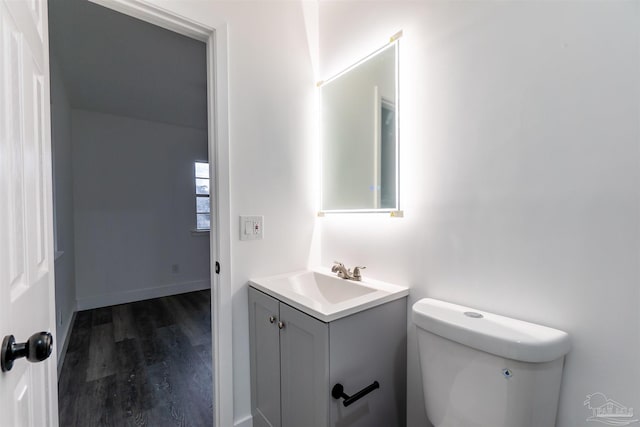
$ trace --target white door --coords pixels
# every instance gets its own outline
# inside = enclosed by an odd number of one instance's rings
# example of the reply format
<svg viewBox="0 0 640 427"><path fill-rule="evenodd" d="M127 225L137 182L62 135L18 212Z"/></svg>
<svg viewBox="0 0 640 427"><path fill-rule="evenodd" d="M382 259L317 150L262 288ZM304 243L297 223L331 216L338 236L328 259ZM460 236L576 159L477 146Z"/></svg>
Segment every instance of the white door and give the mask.
<svg viewBox="0 0 640 427"><path fill-rule="evenodd" d="M52 193L47 9L46 0L0 0L0 342L6 335L14 335L17 342L25 342L34 332L49 331L55 335L53 254ZM0 426L14 427L23 426L44 427L58 425L57 404L56 353L55 348L51 357L41 363L30 363L25 358L16 360L11 371L0 372Z"/></svg>

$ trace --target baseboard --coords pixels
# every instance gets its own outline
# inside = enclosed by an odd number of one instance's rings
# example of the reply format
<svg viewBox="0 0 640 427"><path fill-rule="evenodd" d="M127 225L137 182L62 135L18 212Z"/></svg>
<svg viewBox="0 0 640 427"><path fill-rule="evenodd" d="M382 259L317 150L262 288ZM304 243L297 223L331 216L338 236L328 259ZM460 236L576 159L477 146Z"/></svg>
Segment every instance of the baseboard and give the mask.
<svg viewBox="0 0 640 427"><path fill-rule="evenodd" d="M104 294L80 298L77 299L77 308L79 311L84 310L110 306L172 295L206 289L210 289L210 280L202 280L166 285L158 287L151 287L110 294Z"/></svg>
<svg viewBox="0 0 640 427"><path fill-rule="evenodd" d="M66 325L64 325L64 339L62 347L59 354L58 353L57 365L58 379L61 373L64 361L68 347L71 334L72 330L72 326L74 323L77 311L74 311ZM61 330L58 330L57 333L60 334Z"/></svg>
<svg viewBox="0 0 640 427"><path fill-rule="evenodd" d="M252 416L250 415L234 422L234 427L253 427Z"/></svg>

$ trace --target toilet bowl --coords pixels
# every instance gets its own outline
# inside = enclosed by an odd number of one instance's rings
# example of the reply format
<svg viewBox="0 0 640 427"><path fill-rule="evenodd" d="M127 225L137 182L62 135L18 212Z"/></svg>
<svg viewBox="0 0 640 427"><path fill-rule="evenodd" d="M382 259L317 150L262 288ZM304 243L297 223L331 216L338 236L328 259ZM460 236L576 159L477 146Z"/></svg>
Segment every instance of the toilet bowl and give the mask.
<svg viewBox="0 0 640 427"><path fill-rule="evenodd" d="M417 328L419 354L427 416L434 427L553 427L555 423L564 359L570 348L569 336L566 332L442 301L427 298L414 303L412 313L413 321Z"/></svg>

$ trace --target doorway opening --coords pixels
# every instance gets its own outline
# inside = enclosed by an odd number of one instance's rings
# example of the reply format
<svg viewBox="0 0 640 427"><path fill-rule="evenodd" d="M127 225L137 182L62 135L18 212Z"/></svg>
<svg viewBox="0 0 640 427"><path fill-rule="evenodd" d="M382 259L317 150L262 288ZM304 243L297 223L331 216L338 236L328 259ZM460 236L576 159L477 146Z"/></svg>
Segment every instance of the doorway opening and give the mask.
<svg viewBox="0 0 640 427"><path fill-rule="evenodd" d="M195 161L206 159L216 167L213 135L220 136L220 130L210 128L219 121L220 111L212 112L213 92L212 30L200 29L206 44L183 35L194 29L177 34L93 3L71 0L49 3L52 104L52 144L54 149L56 217L56 298L60 359L60 416L80 416L65 405L65 393L75 391L64 375L68 365L75 377L84 373L83 395L93 394L103 404L123 407L122 417L144 417L148 420L163 419L162 407L154 406L153 395L172 385L174 391L179 377L205 377L194 392L193 383L186 383L167 410L192 418L187 408L206 418L207 413L220 425L225 416L220 396L214 392L222 378L216 376L221 360L217 355L220 343L230 339L230 332L219 331L217 317L225 314L215 309L227 287L216 286L217 277L211 273L212 261L225 257L217 251L222 237L216 228L224 215L216 189L224 186L224 177L218 182L219 172L212 168L211 234L197 225L198 207L194 176ZM185 371L180 376L176 357L185 358L186 343L195 348L194 354L206 369L208 346L209 377ZM193 405L192 392L210 405ZM186 65L191 53L198 65L190 70ZM111 395L114 390L119 399L103 399L100 394ZM87 366L73 368L85 355ZM159 356L173 354L176 358L167 360ZM174 385L167 384L175 372ZM136 4L122 1L113 5ZM76 339L73 324L79 329Z"/></svg>

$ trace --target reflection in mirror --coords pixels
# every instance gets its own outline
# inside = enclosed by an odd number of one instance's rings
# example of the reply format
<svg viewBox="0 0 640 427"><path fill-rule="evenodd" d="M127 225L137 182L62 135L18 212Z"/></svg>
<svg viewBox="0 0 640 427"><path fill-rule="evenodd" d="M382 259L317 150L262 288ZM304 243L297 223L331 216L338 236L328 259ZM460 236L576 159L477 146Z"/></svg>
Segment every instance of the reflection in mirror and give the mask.
<svg viewBox="0 0 640 427"><path fill-rule="evenodd" d="M322 173L322 211L389 211L398 209L398 177L397 99L397 60L398 42L395 41L321 85Z"/></svg>

